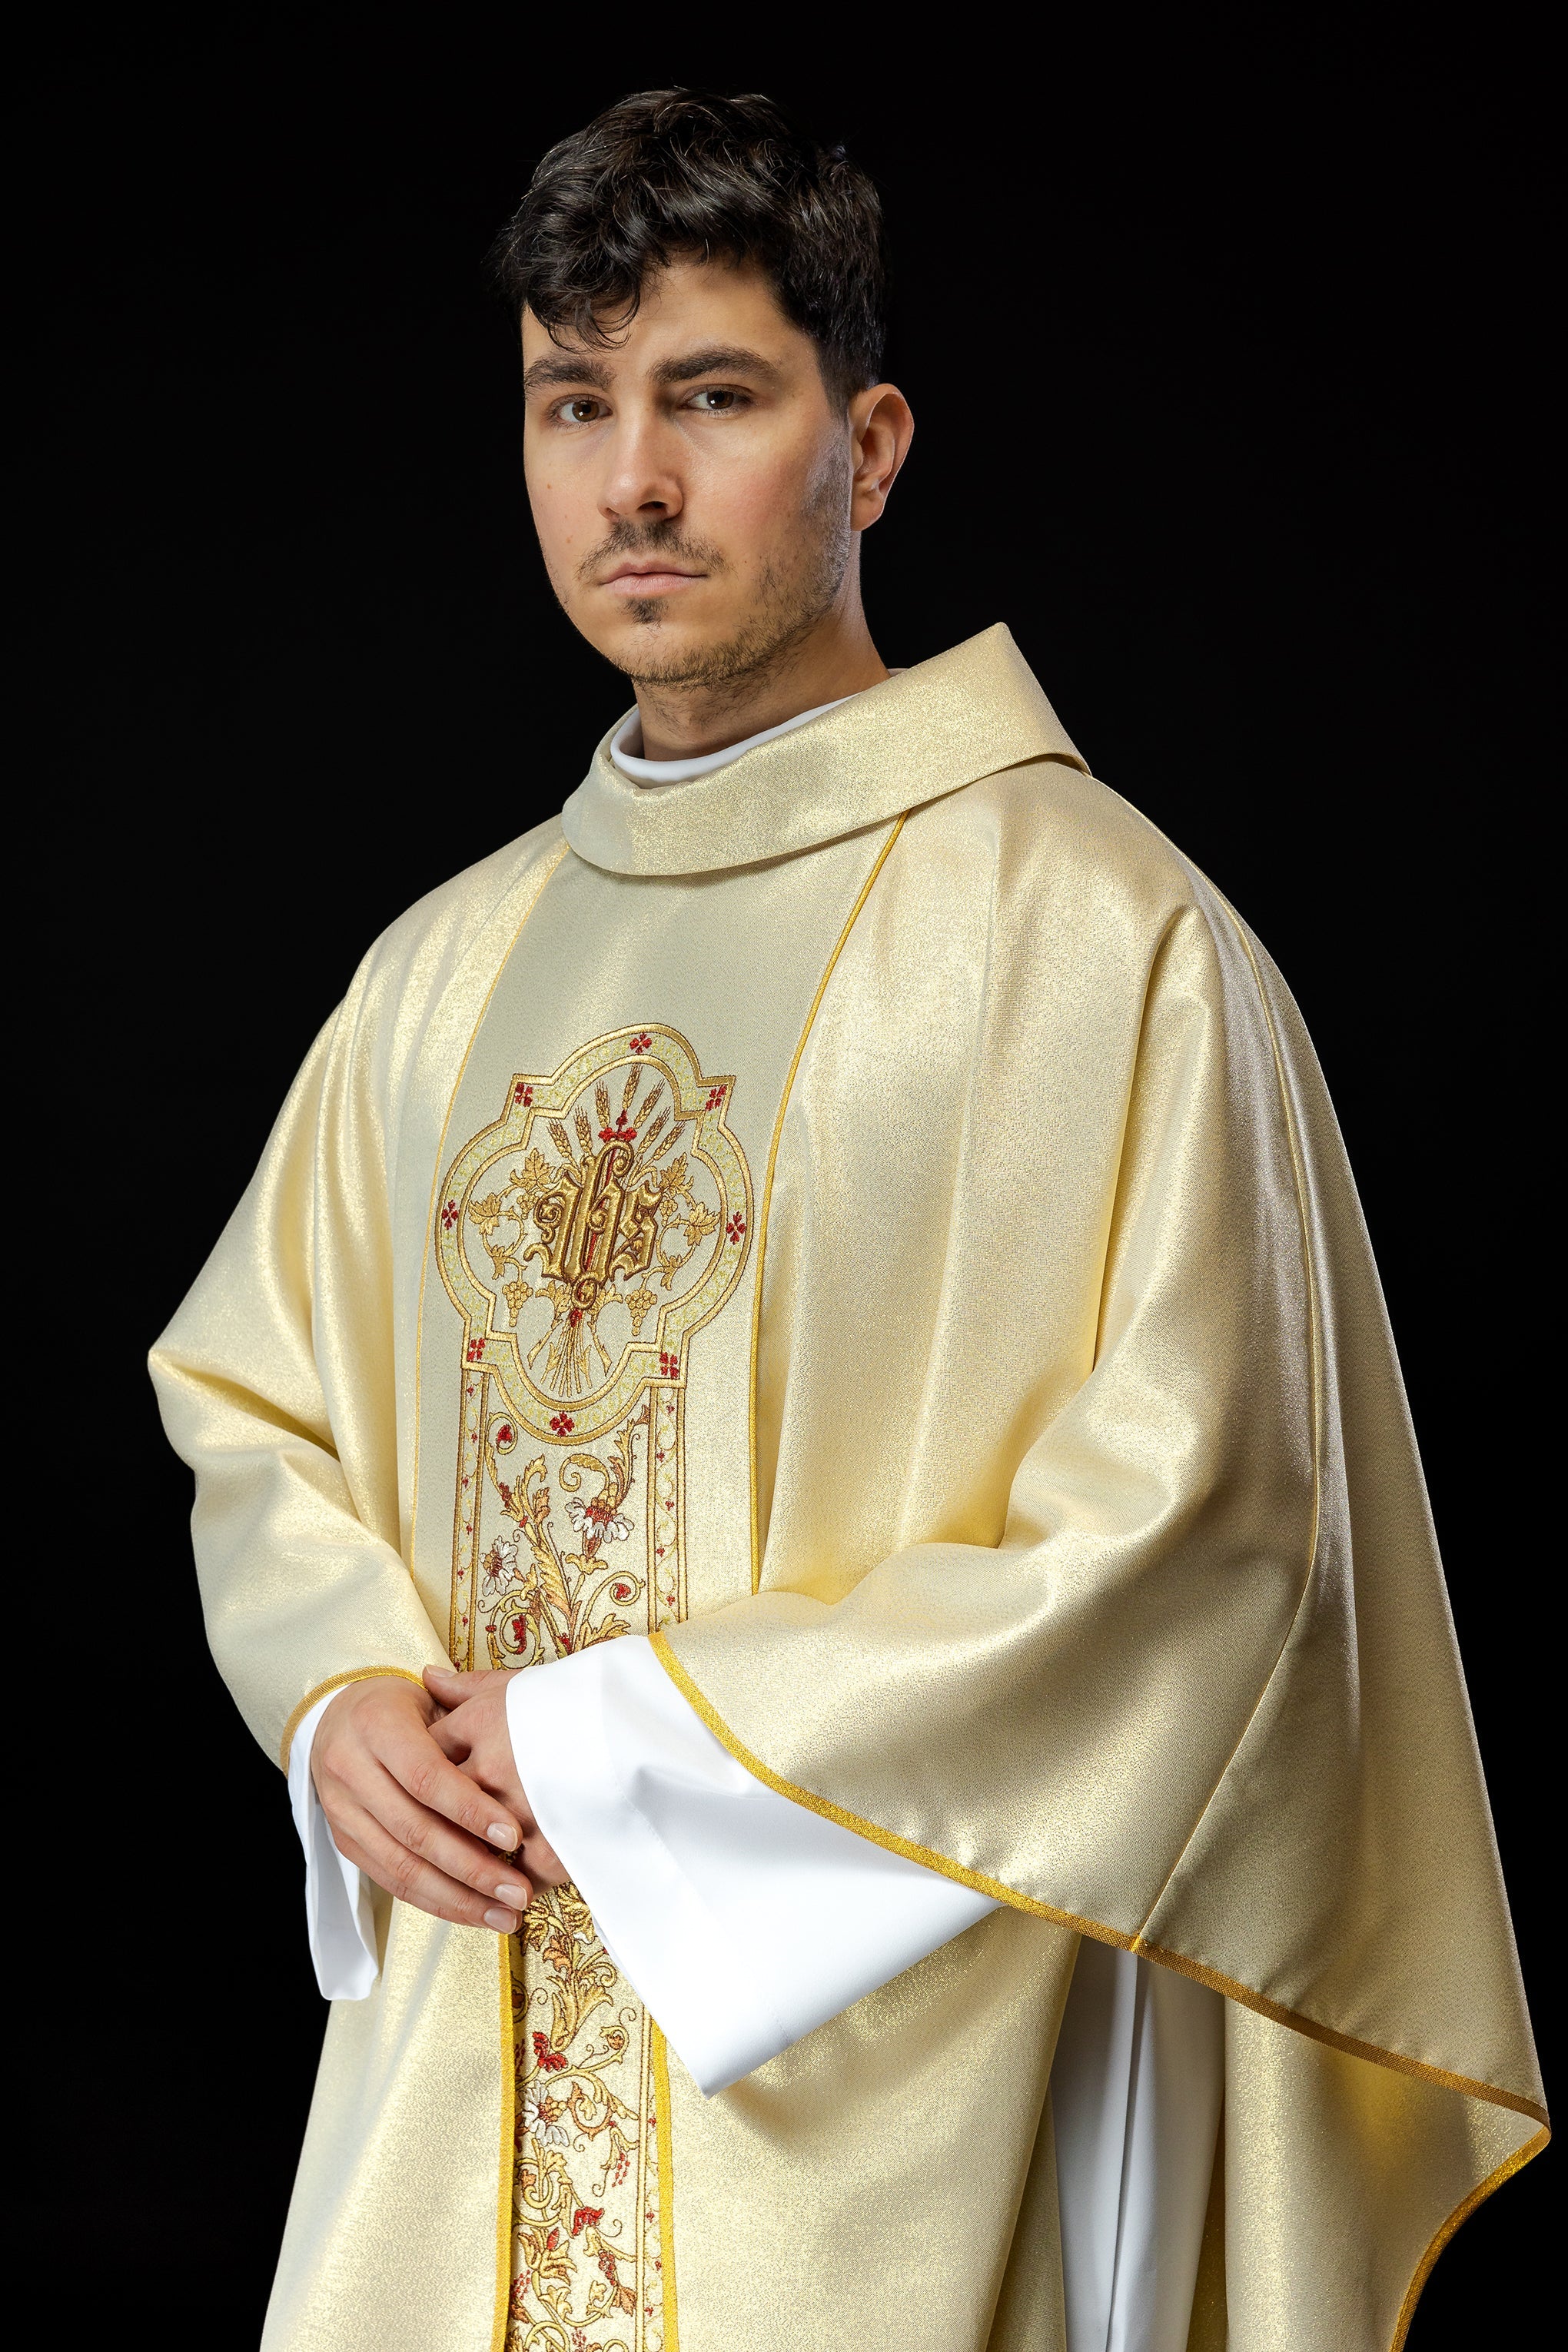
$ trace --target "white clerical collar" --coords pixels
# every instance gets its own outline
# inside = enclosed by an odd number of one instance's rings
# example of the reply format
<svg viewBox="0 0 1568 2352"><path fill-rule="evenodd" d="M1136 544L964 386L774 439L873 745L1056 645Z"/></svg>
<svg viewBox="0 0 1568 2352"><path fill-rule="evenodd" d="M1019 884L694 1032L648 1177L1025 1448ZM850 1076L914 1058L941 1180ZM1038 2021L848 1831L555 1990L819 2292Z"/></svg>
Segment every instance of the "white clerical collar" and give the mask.
<svg viewBox="0 0 1568 2352"><path fill-rule="evenodd" d="M640 734L640 713L634 708L613 735L610 749L615 766L639 785L649 787L679 782L710 773L735 760L752 748L778 738L834 709L852 698L847 697L806 710L711 754L683 760L653 761L633 754L626 749L628 740Z"/></svg>

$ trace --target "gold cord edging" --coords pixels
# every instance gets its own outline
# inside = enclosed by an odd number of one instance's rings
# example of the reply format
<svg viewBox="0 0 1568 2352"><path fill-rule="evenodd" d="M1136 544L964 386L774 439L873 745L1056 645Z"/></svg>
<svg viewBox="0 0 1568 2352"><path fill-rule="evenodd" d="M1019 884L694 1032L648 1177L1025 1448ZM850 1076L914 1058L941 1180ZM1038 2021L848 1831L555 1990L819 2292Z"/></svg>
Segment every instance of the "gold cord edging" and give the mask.
<svg viewBox="0 0 1568 2352"><path fill-rule="evenodd" d="M907 811L898 816L857 898L830 955L811 1003L785 1078L766 1163L756 1235L750 1367L749 1429L751 1491L752 1591L759 1589L761 1562L757 1462L757 1405L758 1367L764 1250L776 1160L795 1076L833 971L880 872L907 820Z"/></svg>
<svg viewBox="0 0 1568 2352"><path fill-rule="evenodd" d="M503 2352L510 2314L511 2269L513 2169L515 2162L515 2061L512 2044L512 2006L510 1946L512 1937L498 1936L500 2021L502 2046L509 2059L501 2070L500 2157L497 2215L497 2294L490 2352Z"/></svg>
<svg viewBox="0 0 1568 2352"><path fill-rule="evenodd" d="M655 2086L658 2180L658 2216L662 2309L664 2331L663 2352L679 2352L673 2211L673 2179L672 2126L668 2047L663 2032L650 2016L649 2024Z"/></svg>

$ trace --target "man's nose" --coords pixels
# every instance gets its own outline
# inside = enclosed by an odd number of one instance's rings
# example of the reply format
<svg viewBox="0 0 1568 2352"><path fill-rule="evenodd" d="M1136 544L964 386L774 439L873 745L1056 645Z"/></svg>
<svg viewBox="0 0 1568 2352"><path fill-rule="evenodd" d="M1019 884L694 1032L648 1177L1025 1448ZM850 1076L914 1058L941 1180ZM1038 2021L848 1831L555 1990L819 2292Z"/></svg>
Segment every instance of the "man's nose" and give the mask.
<svg viewBox="0 0 1568 2352"><path fill-rule="evenodd" d="M650 522L670 520L681 511L685 499L668 435L652 421L625 420L616 434L600 497L601 509L609 520Z"/></svg>

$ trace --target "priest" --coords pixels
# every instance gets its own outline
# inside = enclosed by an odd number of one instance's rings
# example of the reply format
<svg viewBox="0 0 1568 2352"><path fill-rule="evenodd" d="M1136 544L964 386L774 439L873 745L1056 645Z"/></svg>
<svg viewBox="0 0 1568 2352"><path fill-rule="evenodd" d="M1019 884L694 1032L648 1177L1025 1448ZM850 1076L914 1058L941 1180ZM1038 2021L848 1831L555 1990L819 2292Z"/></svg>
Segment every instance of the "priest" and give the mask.
<svg viewBox="0 0 1568 2352"><path fill-rule="evenodd" d="M522 332L525 471L545 563L565 614L636 689L559 815L434 892L374 944L300 1073L252 1184L153 1359L169 1433L196 1472L195 1544L213 1649L250 1726L285 1768L307 1855L309 1931L331 2016L265 2339L276 2352L793 2352L1391 2351L1447 2234L1545 2139L1544 2115L1479 1769L1398 1370L1342 1144L1300 1016L1258 940L1202 874L1087 768L1003 627L889 673L862 612L858 554L910 447L909 404L880 375L884 271L875 190L762 100L656 91L624 101L545 157L496 257ZM991 336L976 381L976 499L1020 458Z"/></svg>

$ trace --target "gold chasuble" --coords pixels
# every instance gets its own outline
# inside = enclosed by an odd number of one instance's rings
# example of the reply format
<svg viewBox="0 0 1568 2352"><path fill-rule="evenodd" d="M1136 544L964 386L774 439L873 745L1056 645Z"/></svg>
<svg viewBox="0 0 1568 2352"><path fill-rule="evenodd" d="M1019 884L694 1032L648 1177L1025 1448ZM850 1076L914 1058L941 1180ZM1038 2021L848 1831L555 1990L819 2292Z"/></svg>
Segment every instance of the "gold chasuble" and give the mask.
<svg viewBox="0 0 1568 2352"><path fill-rule="evenodd" d="M513 1944L383 1901L381 1976L370 1999L334 2003L265 2342L298 2352L1061 2352L1063 2326L1048 2074L1080 1935L1134 1950L1226 1995L1224 2124L1191 2342L1241 2352L1389 2352L1457 2221L1544 2141L1544 2116L1481 1778L1399 1374L1342 1144L1300 1014L1259 945L1204 877L1084 767L1000 627L693 780L642 790L599 753L563 814L422 901L374 948L298 1080L254 1182L154 1358L168 1429L198 1474L195 1541L213 1647L249 1724L271 1750L335 1685L441 1661L520 1668L636 1631L735 1758L797 1803L997 1897L1004 1907L725 2093L700 2096L569 1890L539 1896Z"/></svg>

